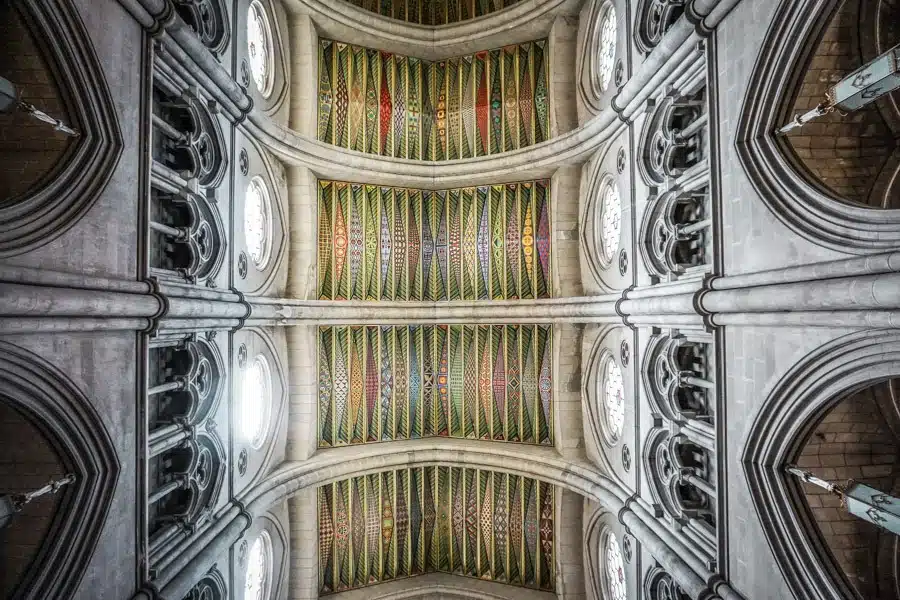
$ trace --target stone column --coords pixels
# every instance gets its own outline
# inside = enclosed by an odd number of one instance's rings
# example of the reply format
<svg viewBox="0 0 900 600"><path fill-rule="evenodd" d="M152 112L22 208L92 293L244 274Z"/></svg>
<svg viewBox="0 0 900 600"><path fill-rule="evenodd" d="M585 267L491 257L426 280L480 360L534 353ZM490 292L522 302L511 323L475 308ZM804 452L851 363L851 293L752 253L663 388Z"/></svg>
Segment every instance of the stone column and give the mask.
<svg viewBox="0 0 900 600"><path fill-rule="evenodd" d="M291 375L289 383L288 438L286 459L300 461L309 459L316 452L317 438L318 374L316 362L317 332L318 327L314 325L300 325L287 328L289 371Z"/></svg>
<svg viewBox="0 0 900 600"><path fill-rule="evenodd" d="M312 139L317 139L317 101L318 87L317 83L318 71L318 36L311 18L308 14L293 14L290 19L291 75L290 125L293 130Z"/></svg>
<svg viewBox="0 0 900 600"><path fill-rule="evenodd" d="M302 490L288 500L290 527L290 582L288 599L293 600L316 600L318 596L318 549L317 488L310 487Z"/></svg>
<svg viewBox="0 0 900 600"><path fill-rule="evenodd" d="M583 600L586 596L583 550L583 497L577 493L558 487L556 526L556 585L557 597L561 600Z"/></svg>

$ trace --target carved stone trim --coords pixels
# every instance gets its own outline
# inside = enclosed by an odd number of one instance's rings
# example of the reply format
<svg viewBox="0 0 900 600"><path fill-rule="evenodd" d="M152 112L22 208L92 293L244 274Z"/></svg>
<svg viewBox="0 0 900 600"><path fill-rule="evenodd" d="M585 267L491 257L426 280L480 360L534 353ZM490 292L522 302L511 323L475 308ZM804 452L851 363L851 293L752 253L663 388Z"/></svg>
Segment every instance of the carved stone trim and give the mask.
<svg viewBox="0 0 900 600"><path fill-rule="evenodd" d="M751 78L738 126L736 145L738 156L760 198L778 219L797 234L813 243L842 253L865 254L885 251L900 246L900 211L869 208L844 201L807 176L790 149L787 139L775 135L775 130L792 119L794 93L803 75L801 67L806 64L814 44L781 44L784 39L808 40L817 39L828 23L826 17L837 4L837 0L783 0L772 18L772 25L764 42Z"/></svg>
<svg viewBox="0 0 900 600"><path fill-rule="evenodd" d="M805 600L821 600L854 597L853 588L846 580L819 534L816 523L807 507L803 492L795 479L786 477L784 467L795 460L808 437L825 413L847 396L876 382L900 376L900 334L895 330L882 329L856 332L829 342L800 361L778 381L761 407L749 432L742 460L752 498L768 543L794 597Z"/></svg>
<svg viewBox="0 0 900 600"><path fill-rule="evenodd" d="M81 132L53 176L41 186L4 204L0 210L0 258L21 254L48 243L72 227L90 210L106 186L114 171L123 150L123 139L115 105L108 88L105 75L91 44L90 38L73 3L67 0L47 0L42 2L27 2L16 4L23 19L40 45L56 80L66 97L70 123Z"/></svg>
<svg viewBox="0 0 900 600"><path fill-rule="evenodd" d="M57 513L38 553L11 598L44 598L71 597L88 566L106 520L120 470L116 450L103 422L90 402L64 374L38 356L7 342L0 341L0 396L24 414L53 442L66 470L76 474L77 480L66 488L60 499Z"/></svg>

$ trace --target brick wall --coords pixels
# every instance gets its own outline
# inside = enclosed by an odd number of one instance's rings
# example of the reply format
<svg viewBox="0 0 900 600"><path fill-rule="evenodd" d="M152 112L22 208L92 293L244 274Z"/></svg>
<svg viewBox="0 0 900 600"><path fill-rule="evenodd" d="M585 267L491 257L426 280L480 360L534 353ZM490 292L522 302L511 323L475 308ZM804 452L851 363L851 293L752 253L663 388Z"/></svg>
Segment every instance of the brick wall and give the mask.
<svg viewBox="0 0 900 600"><path fill-rule="evenodd" d="M898 475L898 452L900 445L888 426L875 400L875 394L884 392L888 384L881 384L857 393L838 404L819 424L808 441L797 463L801 467L826 480L844 484L849 478L885 491L893 491ZM879 529L853 516L840 506L840 498L814 486L804 485L805 495L823 538L839 565L862 597L867 599L894 598L891 592L881 593L876 571Z"/></svg>
<svg viewBox="0 0 900 600"><path fill-rule="evenodd" d="M835 111L787 135L798 156L812 174L837 195L850 200L868 204L874 181L898 144L873 103L865 108L844 117ZM835 83L863 64L855 32L859 26L858 14L860 10L872 10L878 0L845 0L838 8L822 38L807 70L794 106L794 113L804 113L824 100L826 91ZM892 208L900 207L900 199L896 199Z"/></svg>
<svg viewBox="0 0 900 600"><path fill-rule="evenodd" d="M0 455L0 493L18 493L32 491L45 485L50 480L64 474L60 461L39 431L14 409L0 402L0 440L4 440L3 451ZM44 496L28 504L16 517L10 526L0 531L0 598L7 598L41 545L56 509L57 497Z"/></svg>
<svg viewBox="0 0 900 600"><path fill-rule="evenodd" d="M0 115L0 203L24 193L37 184L60 161L70 143L70 138L54 130L51 125L38 121L20 112ZM21 99L33 105L54 117L69 122L56 83L27 28L12 3L0 3L0 37L3 41L4 50L0 55L0 75L13 82L19 90Z"/></svg>

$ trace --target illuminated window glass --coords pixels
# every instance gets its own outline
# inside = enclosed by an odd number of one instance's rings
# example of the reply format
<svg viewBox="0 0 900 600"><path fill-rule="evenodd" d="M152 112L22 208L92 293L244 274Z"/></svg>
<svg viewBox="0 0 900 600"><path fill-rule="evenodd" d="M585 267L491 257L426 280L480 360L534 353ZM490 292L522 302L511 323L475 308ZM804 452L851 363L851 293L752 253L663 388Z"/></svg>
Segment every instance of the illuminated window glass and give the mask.
<svg viewBox="0 0 900 600"><path fill-rule="evenodd" d="M605 564L605 579L608 600L626 600L627 596L627 592L625 576L625 568L619 542L615 534L608 532L604 537L604 541L603 556Z"/></svg>
<svg viewBox="0 0 900 600"><path fill-rule="evenodd" d="M271 204L266 184L257 176L249 184L246 192L244 210L244 231L247 250L253 264L259 269L264 269L269 259L271 240Z"/></svg>
<svg viewBox="0 0 900 600"><path fill-rule="evenodd" d="M613 358L607 360L604 379L603 409L608 437L611 443L616 443L622 435L625 417L625 404L623 379L621 371Z"/></svg>
<svg viewBox="0 0 900 600"><path fill-rule="evenodd" d="M616 38L617 34L616 23L616 11L610 2L605 10L601 21L599 70L601 88L604 92L608 87L612 76L616 52Z"/></svg>
<svg viewBox="0 0 900 600"><path fill-rule="evenodd" d="M272 575L272 547L271 540L267 532L263 531L256 539L251 547L248 557L244 596L244 600L265 600L270 596Z"/></svg>
<svg viewBox="0 0 900 600"><path fill-rule="evenodd" d="M620 239L621 219L621 205L618 187L614 182L606 186L602 199L601 220L601 247L605 261L611 262L618 247Z"/></svg>
<svg viewBox="0 0 900 600"><path fill-rule="evenodd" d="M250 6L248 13L247 29L248 53L251 72L258 90L265 98L271 94L272 82L271 72L273 59L272 37L265 9L258 1L253 1Z"/></svg>
<svg viewBox="0 0 900 600"><path fill-rule="evenodd" d="M258 354L243 371L241 378L240 417L239 427L243 439L255 449L260 449L266 437L272 400L271 393L271 373L266 358Z"/></svg>

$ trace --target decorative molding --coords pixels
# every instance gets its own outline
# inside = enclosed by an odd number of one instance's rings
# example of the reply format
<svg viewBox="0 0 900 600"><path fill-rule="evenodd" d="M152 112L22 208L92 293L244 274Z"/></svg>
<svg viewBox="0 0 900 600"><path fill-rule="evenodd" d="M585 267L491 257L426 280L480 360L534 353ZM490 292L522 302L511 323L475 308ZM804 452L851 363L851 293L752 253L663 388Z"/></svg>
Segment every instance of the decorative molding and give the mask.
<svg viewBox="0 0 900 600"><path fill-rule="evenodd" d="M650 53L661 41L667 31L684 12L685 0L638 0L636 10L637 16L635 22L633 38L637 49L645 55Z"/></svg>
<svg viewBox="0 0 900 600"><path fill-rule="evenodd" d="M174 0L175 9L197 36L205 47L217 57L223 54L231 39L231 30L228 10L224 0Z"/></svg>
<svg viewBox="0 0 900 600"><path fill-rule="evenodd" d="M624 65L621 70L621 77L610 73L605 89L601 79L600 66L603 23L608 10L615 10L616 24L616 36L615 59L623 55L625 46L622 23L625 21L627 12L613 0L589 0L582 9L579 24L575 73L579 112L584 112L582 121L602 113L606 103L624 82L625 76ZM617 71L614 60L613 71Z"/></svg>
<svg viewBox="0 0 900 600"><path fill-rule="evenodd" d="M802 359L777 382L760 408L748 434L742 460L748 488L768 543L794 597L803 600L832 600L855 597L855 593L817 532L817 526L805 500L803 491L794 478L786 478L784 467L795 460L806 440L825 413L847 396L873 383L900 376L900 333L893 329L870 329L853 333L831 341Z"/></svg>
<svg viewBox="0 0 900 600"><path fill-rule="evenodd" d="M322 37L349 40L357 44L401 54L407 53L412 48L417 48L419 56L431 60L441 60L468 52L472 48L494 48L525 42L547 36L556 17L568 8L565 0L541 0L517 3L483 17L438 27L405 22L383 16L350 3L338 3L325 0L285 0L285 8L292 14L309 13Z"/></svg>
<svg viewBox="0 0 900 600"><path fill-rule="evenodd" d="M123 150L124 144L116 106L108 88L106 78L87 31L73 3L66 0L48 0L41 2L23 2L16 6L41 49L65 98L71 124L81 132L51 176L39 187L7 202L0 209L0 258L21 254L46 244L70 229L94 206L113 174Z"/></svg>
<svg viewBox="0 0 900 600"><path fill-rule="evenodd" d="M76 474L77 480L65 489L45 540L11 598L46 598L71 597L88 567L106 521L121 468L114 445L105 425L91 403L64 374L40 357L5 341L0 342L0 397L25 415L51 440L62 461L65 470Z"/></svg>
<svg viewBox="0 0 900 600"><path fill-rule="evenodd" d="M643 586L644 600L690 600L691 596L683 591L678 584L674 582L672 576L664 570L658 566L654 566L649 569L644 578Z"/></svg>
<svg viewBox="0 0 900 600"><path fill-rule="evenodd" d="M629 259L627 251L622 255L623 245L628 245L627 238L629 229L626 225L628 212L631 208L631 189L622 186L623 179L617 172L618 155L612 157L611 148L607 147L604 151L596 154L582 169L582 179L580 187L580 210L579 225L580 261L593 277L594 283L603 292L614 292L626 286L621 269L623 265L627 274ZM622 217L618 245L607 254L603 251L601 226L604 207L604 198L608 188L614 186L618 188Z"/></svg>
<svg viewBox="0 0 900 600"><path fill-rule="evenodd" d="M785 39L804 40L818 39L828 24L828 19L821 17L830 13L837 4L837 0L783 0L775 13L750 81L738 125L736 144L738 157L760 199L780 221L798 235L815 244L846 254L870 254L896 248L900 243L900 211L870 208L844 201L811 179L790 148L788 140L775 134L776 129L792 118L794 94L802 79L803 69L815 48L814 44L781 44Z"/></svg>

